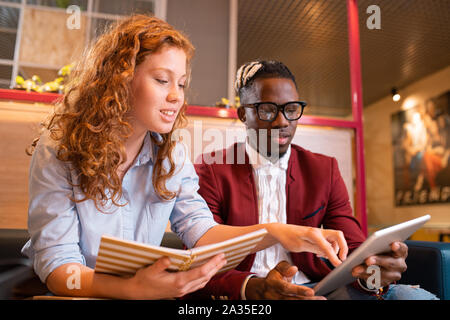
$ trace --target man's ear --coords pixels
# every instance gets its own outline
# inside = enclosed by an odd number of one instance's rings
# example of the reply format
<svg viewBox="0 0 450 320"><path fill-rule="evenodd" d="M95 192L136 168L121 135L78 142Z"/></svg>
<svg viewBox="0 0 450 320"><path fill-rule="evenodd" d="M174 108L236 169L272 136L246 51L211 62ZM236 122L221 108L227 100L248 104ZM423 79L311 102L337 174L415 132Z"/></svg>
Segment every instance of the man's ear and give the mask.
<svg viewBox="0 0 450 320"><path fill-rule="evenodd" d="M246 122L246 118L245 109L244 107L240 107L237 109L237 113L238 117L241 121L241 122L245 123Z"/></svg>

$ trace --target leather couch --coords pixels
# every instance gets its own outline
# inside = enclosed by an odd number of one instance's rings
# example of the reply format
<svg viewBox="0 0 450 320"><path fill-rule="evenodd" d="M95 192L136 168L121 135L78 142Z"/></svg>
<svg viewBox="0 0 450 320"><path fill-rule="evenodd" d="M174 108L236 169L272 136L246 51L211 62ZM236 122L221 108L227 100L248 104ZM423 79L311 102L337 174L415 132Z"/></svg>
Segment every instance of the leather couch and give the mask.
<svg viewBox="0 0 450 320"><path fill-rule="evenodd" d="M433 293L443 300L450 300L450 243L423 241L413 241L409 240L405 242L408 246L408 256L406 260L408 268L403 274L399 283L414 285L419 284L421 288Z"/></svg>

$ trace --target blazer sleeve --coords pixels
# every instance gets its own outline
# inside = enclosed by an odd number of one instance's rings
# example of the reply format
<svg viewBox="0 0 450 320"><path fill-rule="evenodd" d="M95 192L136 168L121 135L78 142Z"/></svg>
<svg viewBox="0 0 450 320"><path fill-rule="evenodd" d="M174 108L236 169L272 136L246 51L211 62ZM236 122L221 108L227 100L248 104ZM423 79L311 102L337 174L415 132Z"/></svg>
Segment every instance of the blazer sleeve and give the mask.
<svg viewBox="0 0 450 320"><path fill-rule="evenodd" d="M223 198L221 192L218 187L214 173L210 165L202 163L200 164L195 164L194 166L196 171L199 178L199 187L198 193L204 198L207 203L209 208L213 214L215 220L219 223L223 224L224 220L222 218L222 204Z"/></svg>
<svg viewBox="0 0 450 320"><path fill-rule="evenodd" d="M332 158L331 171L331 179L330 184L329 199L326 212L322 221L324 228L339 230L343 231L345 237L349 248L349 252L350 252L357 248L366 239L362 231L358 220L353 216L348 193L344 182L339 170L337 162L335 158Z"/></svg>
<svg viewBox="0 0 450 320"><path fill-rule="evenodd" d="M220 299L220 297L225 297L230 300L240 300L241 298L240 292L245 279L252 274L251 272L241 271L235 269L216 275L207 283L205 287L193 293L186 295L183 299ZM194 166L199 177L199 184L200 188L198 192L206 201L217 223L224 224L223 211L223 197L215 175L212 166L201 163Z"/></svg>

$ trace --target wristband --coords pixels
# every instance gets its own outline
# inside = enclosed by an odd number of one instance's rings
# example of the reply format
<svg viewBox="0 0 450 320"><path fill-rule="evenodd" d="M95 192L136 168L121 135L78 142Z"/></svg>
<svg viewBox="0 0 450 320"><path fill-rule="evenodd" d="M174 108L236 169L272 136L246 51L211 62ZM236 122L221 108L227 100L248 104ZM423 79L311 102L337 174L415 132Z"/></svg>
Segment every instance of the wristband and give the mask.
<svg viewBox="0 0 450 320"><path fill-rule="evenodd" d="M250 278L255 277L257 276L254 274L252 274L248 276L247 277L244 281L241 288L241 299L243 300L247 300L245 294L247 284Z"/></svg>
<svg viewBox="0 0 450 320"><path fill-rule="evenodd" d="M366 285L362 283L360 278L357 278L357 283L358 283L360 288L369 293L372 295L377 296L375 297L379 300L384 300L383 295L388 291L389 287L389 285L385 287L381 287L377 289L368 289Z"/></svg>
<svg viewBox="0 0 450 320"><path fill-rule="evenodd" d="M366 285L366 284L362 282L360 278L358 278L357 281L361 289L363 289L365 291L372 293L377 293L379 289L373 288L375 289L369 289Z"/></svg>

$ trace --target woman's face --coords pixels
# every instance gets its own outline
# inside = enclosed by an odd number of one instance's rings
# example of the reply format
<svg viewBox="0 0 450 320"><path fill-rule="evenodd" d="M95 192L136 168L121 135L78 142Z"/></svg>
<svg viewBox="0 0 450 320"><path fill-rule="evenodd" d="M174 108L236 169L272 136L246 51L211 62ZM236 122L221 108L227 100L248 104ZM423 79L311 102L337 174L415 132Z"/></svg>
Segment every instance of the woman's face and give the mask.
<svg viewBox="0 0 450 320"><path fill-rule="evenodd" d="M167 133L171 131L177 116L184 103L184 89L186 82L186 54L182 49L170 46L163 46L160 50L147 56L142 63L137 66L135 71L135 75L132 81L133 105L130 114L130 121L136 133L143 133L148 130L159 133Z"/></svg>

